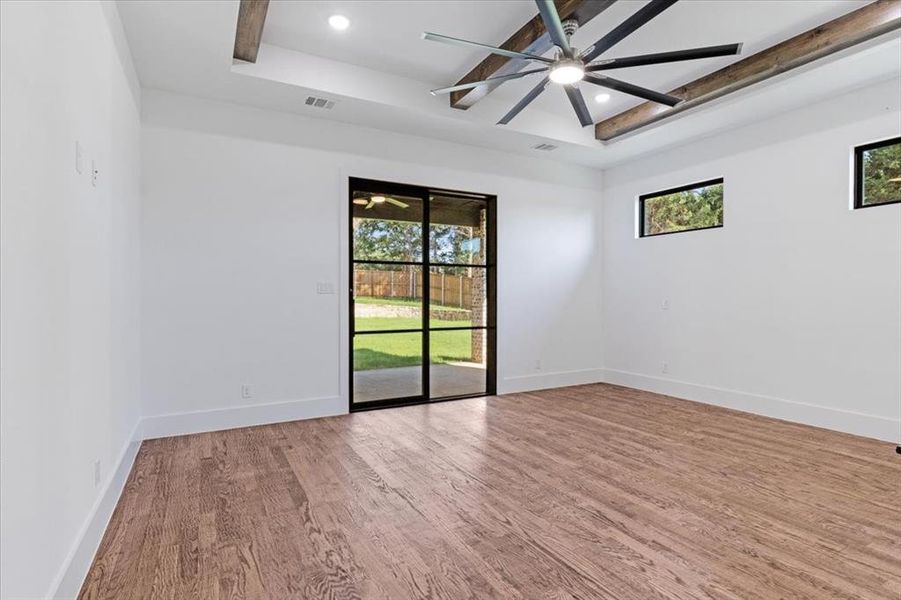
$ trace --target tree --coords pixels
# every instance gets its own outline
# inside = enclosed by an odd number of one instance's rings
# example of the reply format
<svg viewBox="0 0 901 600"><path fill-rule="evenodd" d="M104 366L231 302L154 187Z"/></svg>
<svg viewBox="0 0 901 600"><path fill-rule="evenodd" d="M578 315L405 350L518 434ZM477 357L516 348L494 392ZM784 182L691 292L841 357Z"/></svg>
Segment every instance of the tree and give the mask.
<svg viewBox="0 0 901 600"><path fill-rule="evenodd" d="M658 233L717 226L723 223L723 187L721 183L699 188L646 199L644 203L645 234L650 235Z"/></svg>
<svg viewBox="0 0 901 600"><path fill-rule="evenodd" d="M866 151L863 154L864 193L863 203L867 205L901 201L901 142L891 145Z"/></svg>
<svg viewBox="0 0 901 600"><path fill-rule="evenodd" d="M422 227L419 222L397 221L353 218L354 259L394 261L419 261L422 257Z"/></svg>
<svg viewBox="0 0 901 600"><path fill-rule="evenodd" d="M467 264L473 262L473 257L478 256L482 246L481 230L475 227L438 224L430 224L430 261L444 263ZM465 274L466 267L445 267L445 274Z"/></svg>
<svg viewBox="0 0 901 600"><path fill-rule="evenodd" d="M420 261L422 257L422 227L419 222L397 221L355 218L353 225L354 249L354 258L359 259L383 261ZM477 255L481 248L480 230L472 227L440 224L431 224L429 240L430 257L433 262L465 264L470 262L472 255Z"/></svg>

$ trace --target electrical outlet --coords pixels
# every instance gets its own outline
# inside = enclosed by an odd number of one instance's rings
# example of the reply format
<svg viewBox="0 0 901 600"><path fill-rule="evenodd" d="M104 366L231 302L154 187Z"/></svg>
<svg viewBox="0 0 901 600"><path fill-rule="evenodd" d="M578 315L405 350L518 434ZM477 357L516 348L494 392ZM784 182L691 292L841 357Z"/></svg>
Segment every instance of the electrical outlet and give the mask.
<svg viewBox="0 0 901 600"><path fill-rule="evenodd" d="M666 374L667 373L669 372L668 362L664 361L662 364L662 373Z"/></svg>
<svg viewBox="0 0 901 600"><path fill-rule="evenodd" d="M241 389L241 395L242 399L251 399L253 396L253 390L251 384L242 384Z"/></svg>
<svg viewBox="0 0 901 600"><path fill-rule="evenodd" d="M540 371L542 368L542 364L540 359L535 361L534 368L536 371Z"/></svg>
<svg viewBox="0 0 901 600"><path fill-rule="evenodd" d="M92 159L91 164L91 182L92 186L96 187L98 179L99 172L96 166L96 161Z"/></svg>
<svg viewBox="0 0 901 600"><path fill-rule="evenodd" d="M668 299L664 299L661 303L661 310L669 310L670 306L669 300Z"/></svg>
<svg viewBox="0 0 901 600"><path fill-rule="evenodd" d="M93 464L93 479L94 487L98 487L100 485L101 477L101 460L95 460Z"/></svg>

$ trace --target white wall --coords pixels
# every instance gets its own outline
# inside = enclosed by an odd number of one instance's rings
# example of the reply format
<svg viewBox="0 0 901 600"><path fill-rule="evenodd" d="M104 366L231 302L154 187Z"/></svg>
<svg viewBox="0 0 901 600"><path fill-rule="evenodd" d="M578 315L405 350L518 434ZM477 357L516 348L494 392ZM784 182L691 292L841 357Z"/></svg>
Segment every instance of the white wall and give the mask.
<svg viewBox="0 0 901 600"><path fill-rule="evenodd" d="M346 205L348 176L356 176L498 194L498 389L507 391L597 380L599 376L598 333L600 329L600 258L597 244L600 173L590 170L426 139L147 90L144 97L142 258L143 286L143 408L148 436L347 411ZM316 295L316 281L333 282L339 295ZM242 401L239 389L244 382L253 385L255 398Z"/></svg>
<svg viewBox="0 0 901 600"><path fill-rule="evenodd" d="M606 378L613 382L894 441L901 439L901 204L850 211L850 161L852 146L898 135L901 128L901 83L897 79L606 171L603 198L603 312ZM651 238L635 239L637 195L721 176L725 178L725 228ZM670 310L660 308L666 298Z"/></svg>
<svg viewBox="0 0 901 600"><path fill-rule="evenodd" d="M0 7L0 121L0 273L0 330L0 455L0 595L4 598L43 598L55 593L74 596L111 508L105 499L114 496L123 474L136 445L130 443L139 415L139 135L139 89L114 6L91 3L1 2ZM75 173L75 140L84 145L84 172ZM89 172L92 158L99 168L99 183L92 187ZM94 483L94 460L100 460L100 483Z"/></svg>
<svg viewBox="0 0 901 600"><path fill-rule="evenodd" d="M149 90L139 90L115 7L108 3L0 3L0 111L0 272L0 455L0 594L4 599L75 595L142 437L344 412L347 405L346 180L358 176L491 193L498 195L498 390L502 392L604 380L887 439L901 438L901 206L849 211L849 159L852 145L899 134L901 81L896 80L620 167L605 173L493 151ZM635 240L634 210L637 194L717 176L726 177L726 225L724 229ZM84 173L74 173L75 140L84 147ZM317 281L334 283L339 295L316 295ZM253 384L255 398L240 399L241 383ZM96 188L89 183L92 158L101 172ZM100 463L100 482L94 484L94 462Z"/></svg>

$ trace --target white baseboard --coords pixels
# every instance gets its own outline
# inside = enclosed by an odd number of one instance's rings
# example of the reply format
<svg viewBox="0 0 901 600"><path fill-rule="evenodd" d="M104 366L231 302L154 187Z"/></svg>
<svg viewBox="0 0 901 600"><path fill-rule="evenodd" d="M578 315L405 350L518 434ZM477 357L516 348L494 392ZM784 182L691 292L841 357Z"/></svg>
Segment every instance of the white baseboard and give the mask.
<svg viewBox="0 0 901 600"><path fill-rule="evenodd" d="M498 394L504 394L531 391L576 385L603 382L604 369L584 369L580 370L538 373L527 375L504 377L498 384Z"/></svg>
<svg viewBox="0 0 901 600"><path fill-rule="evenodd" d="M76 598L126 482L142 440L343 414L348 410L342 397L335 396L143 417L136 426L129 441L123 449L115 469L89 514L47 595L55 599ZM897 420L786 400L772 397L611 369L586 369L507 377L500 382L498 393L504 394L602 382L620 385L761 415L897 443L901 440L901 423Z"/></svg>
<svg viewBox="0 0 901 600"><path fill-rule="evenodd" d="M141 425L140 420L135 426L129 439L122 450L114 469L90 511L49 590L47 597L55 599L72 599L77 597L124 487L141 444Z"/></svg>
<svg viewBox="0 0 901 600"><path fill-rule="evenodd" d="M142 419L143 439L149 439L259 425L343 414L347 412L346 401L338 396L331 396L262 404L246 405L207 410L148 416Z"/></svg>
<svg viewBox="0 0 901 600"><path fill-rule="evenodd" d="M784 420L897 443L901 440L901 421L883 417L842 410L767 396L617 370L604 369L603 382L639 389Z"/></svg>
<svg viewBox="0 0 901 600"><path fill-rule="evenodd" d="M346 413L346 406L340 397L326 397L274 403L144 417L137 423L116 464L115 468L90 511L56 577L50 587L47 597L62 600L77 597L128 478L142 441L155 438L310 418L329 416Z"/></svg>

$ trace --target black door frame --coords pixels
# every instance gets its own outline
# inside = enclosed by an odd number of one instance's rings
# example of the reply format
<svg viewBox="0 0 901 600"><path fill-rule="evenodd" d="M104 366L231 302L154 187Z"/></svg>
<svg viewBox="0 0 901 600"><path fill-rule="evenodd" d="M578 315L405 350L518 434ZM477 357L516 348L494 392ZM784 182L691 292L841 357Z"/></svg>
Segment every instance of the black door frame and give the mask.
<svg viewBox="0 0 901 600"><path fill-rule="evenodd" d="M348 411L352 412L487 396L496 394L496 196L492 195L351 177L348 180L348 204L349 328L349 366ZM379 332L355 332L354 279L354 264L377 264L412 265L421 267L422 279L422 318L421 329L392 330L392 333L422 333L422 395L370 401L359 405L354 405L354 379L353 356L355 335L371 335ZM487 335L486 364L486 388L484 393L467 394L431 399L430 394L430 288L431 270L433 266L453 266L482 268L486 269L487 293L487 324L483 327L443 327L436 330L485 330ZM422 203L422 262L402 261L354 260L353 220L353 192L383 193L421 199ZM440 192L442 196L466 198L477 198L486 202L486 254L484 266L480 265L438 263L433 265L430 259L429 210L431 194Z"/></svg>

